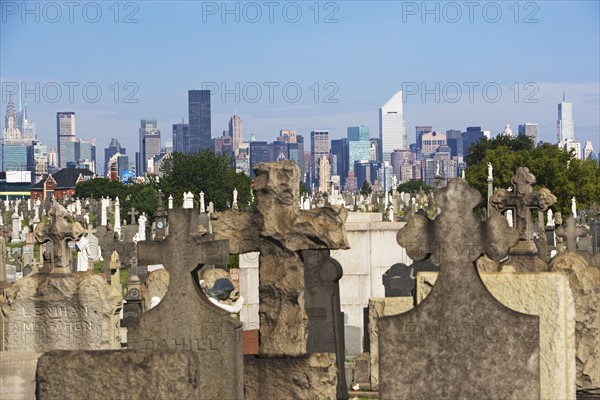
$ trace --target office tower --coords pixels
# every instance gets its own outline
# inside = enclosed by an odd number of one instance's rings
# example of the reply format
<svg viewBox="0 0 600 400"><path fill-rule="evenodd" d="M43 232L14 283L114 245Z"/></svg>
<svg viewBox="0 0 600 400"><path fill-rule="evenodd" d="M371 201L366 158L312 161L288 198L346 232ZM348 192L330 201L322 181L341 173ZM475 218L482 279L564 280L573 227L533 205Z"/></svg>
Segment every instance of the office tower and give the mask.
<svg viewBox="0 0 600 400"><path fill-rule="evenodd" d="M594 152L593 146L591 141L586 141L586 143L584 149L584 159L588 159Z"/></svg>
<svg viewBox="0 0 600 400"><path fill-rule="evenodd" d="M341 185L344 186L346 177L347 177L350 163L349 162L349 140L345 138L339 139L331 140L331 153L334 157L335 161L332 167L333 174L340 176ZM367 139L367 147L370 145ZM368 153L368 147L367 150Z"/></svg>
<svg viewBox="0 0 600 400"><path fill-rule="evenodd" d="M27 118L27 105L25 102L24 108L19 110L16 115L17 115L16 123L19 130L22 138L30 140L37 140L36 128L36 124ZM20 104L18 108L21 108Z"/></svg>
<svg viewBox="0 0 600 400"><path fill-rule="evenodd" d="M189 121L189 143L187 148L184 148L184 153L195 153L203 149L211 149L211 111L210 90L188 90L188 97Z"/></svg>
<svg viewBox="0 0 600 400"><path fill-rule="evenodd" d="M253 170L255 165L262 163L273 161L272 146L265 141L250 141L250 177L255 179L255 174Z"/></svg>
<svg viewBox="0 0 600 400"><path fill-rule="evenodd" d="M347 127L348 147L347 165L345 168L340 174L343 181L342 184L345 184L345 179L348 173L353 168L355 161L366 161L371 160L371 146L369 128L364 126ZM375 159L378 157L375 154Z"/></svg>
<svg viewBox="0 0 600 400"><path fill-rule="evenodd" d="M141 126L139 130L139 153L137 159L137 172L138 176L143 176L148 170L148 164L154 162L154 157L160 154L161 148L161 133L158 128L156 120L144 119L141 122Z"/></svg>
<svg viewBox="0 0 600 400"><path fill-rule="evenodd" d="M331 168L328 155L321 155L317 161L318 162L319 180L319 192L325 193L329 193L329 183L331 176Z"/></svg>
<svg viewBox="0 0 600 400"><path fill-rule="evenodd" d="M289 142L288 147L289 159L295 161L300 168L301 171L302 181L305 173L304 166L304 144L302 135L295 136L295 142Z"/></svg>
<svg viewBox="0 0 600 400"><path fill-rule="evenodd" d="M399 182L406 182L412 179L412 165L414 162L414 153L409 150L402 150L396 149L391 155L391 165L393 172L396 176Z"/></svg>
<svg viewBox="0 0 600 400"><path fill-rule="evenodd" d="M239 153L239 149L243 141L242 121L238 114L234 112L234 115L230 118L229 125L229 135L232 139L233 148L233 152L236 157Z"/></svg>
<svg viewBox="0 0 600 400"><path fill-rule="evenodd" d="M441 146L447 146L446 138L446 134L444 133L434 131L432 132L426 132L421 135L421 152L422 158L428 158L432 156L437 150Z"/></svg>
<svg viewBox="0 0 600 400"><path fill-rule="evenodd" d="M96 171L96 139L75 139L77 140L66 142L65 152L67 161L66 167L71 168L82 168L87 169L95 173Z"/></svg>
<svg viewBox="0 0 600 400"><path fill-rule="evenodd" d="M126 155L126 148L122 147L117 138L112 138L110 143L108 147L104 151L104 170L101 172L106 176L110 171L110 167L109 162L114 155L118 153L121 155Z"/></svg>
<svg viewBox="0 0 600 400"><path fill-rule="evenodd" d="M189 124L181 123L172 125L172 132L173 150L174 152L185 153L185 149L189 148Z"/></svg>
<svg viewBox="0 0 600 400"><path fill-rule="evenodd" d="M11 96L9 96L5 118L5 127L3 133L3 140L6 142L15 142L21 140L21 133L17 125L17 114L15 110L14 103Z"/></svg>
<svg viewBox="0 0 600 400"><path fill-rule="evenodd" d="M559 147L564 149L564 150L568 152L572 149L574 150L574 156L578 159L582 159L581 152L581 143L577 141L571 140L566 139L566 140L560 143L559 142Z"/></svg>
<svg viewBox="0 0 600 400"><path fill-rule="evenodd" d="M451 157L463 157L463 138L461 130L455 130L451 129L446 131L446 141L451 150Z"/></svg>
<svg viewBox="0 0 600 400"><path fill-rule="evenodd" d="M319 159L324 155L329 155L330 149L329 135L329 131L325 130L316 130L311 132L311 155L310 178L310 186L315 185L315 187L318 187L319 171Z"/></svg>
<svg viewBox="0 0 600 400"><path fill-rule="evenodd" d="M369 128L366 126L361 126L363 125L359 126L347 127L347 137L349 141L369 141L370 137Z"/></svg>
<svg viewBox="0 0 600 400"><path fill-rule="evenodd" d="M484 133L481 129L481 127L467 127L467 131L462 133L463 143L463 156L466 156L468 154L468 150L471 145L475 143L480 139L484 138Z"/></svg>
<svg viewBox="0 0 600 400"><path fill-rule="evenodd" d="M572 110L572 103L565 101L565 96L563 91L563 101L558 104L558 110L557 133L557 141L561 143L574 140L574 124Z"/></svg>
<svg viewBox="0 0 600 400"><path fill-rule="evenodd" d="M539 124L535 123L526 122L525 124L519 125L518 130L519 135L524 135L530 137L535 145L538 143L538 125Z"/></svg>
<svg viewBox="0 0 600 400"><path fill-rule="evenodd" d="M48 150L48 167L50 171L59 169L58 168L59 163L58 160L58 152L56 147L54 146L50 146Z"/></svg>
<svg viewBox="0 0 600 400"><path fill-rule="evenodd" d="M406 127L403 117L403 112L402 91L397 91L379 110L379 124L380 132L379 137L382 147L382 161L391 161L391 154L394 149L408 149L408 144Z"/></svg>
<svg viewBox="0 0 600 400"><path fill-rule="evenodd" d="M377 178L378 171L382 164L382 163L374 161L356 161L353 167L356 180L357 189L360 191L360 189L366 180L372 186Z"/></svg>
<svg viewBox="0 0 600 400"><path fill-rule="evenodd" d="M27 162L29 169L32 173L32 183L36 183L43 178L44 175L48 173L48 151L47 146L42 144L38 141L33 141L32 145L28 146L27 151Z"/></svg>
<svg viewBox="0 0 600 400"><path fill-rule="evenodd" d="M75 116L75 112L57 112L57 144L59 164L59 168L64 168L67 166L67 162L73 160L67 159L66 149L67 143L75 140L76 135Z"/></svg>
<svg viewBox="0 0 600 400"><path fill-rule="evenodd" d="M297 136L296 131L287 129L280 129L280 134L277 140L289 142L287 143L296 143L297 141Z"/></svg>
<svg viewBox="0 0 600 400"><path fill-rule="evenodd" d="M2 171L28 171L27 148L32 141L22 137L21 132L17 126L17 114L15 111L14 104L11 96L9 96L5 118L5 127L3 131L3 137L1 143L0 155L1 161L1 166Z"/></svg>
<svg viewBox="0 0 600 400"><path fill-rule="evenodd" d="M433 130L432 126L417 126L415 127L416 133L416 146L417 150L421 150L422 148L422 135L433 131Z"/></svg>

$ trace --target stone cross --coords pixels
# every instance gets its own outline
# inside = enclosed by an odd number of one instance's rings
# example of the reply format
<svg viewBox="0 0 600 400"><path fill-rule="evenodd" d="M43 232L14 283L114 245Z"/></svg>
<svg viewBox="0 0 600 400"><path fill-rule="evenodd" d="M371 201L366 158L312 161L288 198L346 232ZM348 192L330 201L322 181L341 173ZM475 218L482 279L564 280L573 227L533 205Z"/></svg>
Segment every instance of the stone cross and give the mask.
<svg viewBox="0 0 600 400"><path fill-rule="evenodd" d="M566 239L567 243L567 250L570 252L576 252L577 248L577 238L582 237L588 234L589 230L586 228L581 226L577 226L575 218L571 215L567 218L566 222L555 230L555 234L560 237Z"/></svg>
<svg viewBox="0 0 600 400"><path fill-rule="evenodd" d="M53 267L50 274L69 274L71 267L71 257L67 242L72 241L77 241L84 233L83 227L77 222L72 223L68 221L68 212L64 207L56 202L52 207L49 213L51 219L50 223L43 222L38 224L34 232L34 236L40 244L52 241L53 247L51 262Z"/></svg>
<svg viewBox="0 0 600 400"><path fill-rule="evenodd" d="M169 271L170 283L166 294L159 304L151 310L142 314L138 324L128 327L128 348L133 349L158 350L191 350L197 353L203 365L207 366L200 376L198 385L205 389L203 398L210 399L223 398L232 399L243 398L243 354L242 325L240 321L230 317L228 313L212 304L204 294L198 283L198 271L204 264L227 265L229 258L229 249L228 242L224 240L210 240L198 233L199 213L194 209L173 209L168 213L169 225L169 235L162 241L142 241L137 244L140 265L161 264Z"/></svg>
<svg viewBox="0 0 600 400"><path fill-rule="evenodd" d="M136 220L136 216L140 214L138 213L140 212L136 211L135 207L132 207L130 211L127 214L131 217L131 221L130 224L133 225L135 224Z"/></svg>
<svg viewBox="0 0 600 400"><path fill-rule="evenodd" d="M510 192L504 189L497 190L492 196L490 200L491 205L496 209L501 212L511 209L515 210L516 225L521 241L533 244L532 239L533 229L531 211L536 210L545 211L556 202L556 198L548 189L543 188L536 192L534 192L531 186L536 182L535 177L526 167L519 167L511 179L514 190Z"/></svg>
<svg viewBox="0 0 600 400"><path fill-rule="evenodd" d="M300 169L293 160L259 164L254 169L256 176L254 187L256 202L256 212L240 212L230 211L215 213L212 225L216 238L229 239L232 254L240 254L258 251L260 255L259 267L260 275L259 289L260 309L260 343L259 354L268 357L293 357L306 355L308 318L304 304L304 262L301 255L301 250L347 249L348 245L344 227L347 211L344 207L325 207L304 211L298 209Z"/></svg>
<svg viewBox="0 0 600 400"><path fill-rule="evenodd" d="M508 227L507 220L499 216L493 216L482 222L471 210L480 203L481 195L460 178L452 178L445 188L435 191L435 201L442 211L433 221L416 213L397 234L398 243L406 249L408 256L414 260L422 260L432 253L440 263L440 270L437 281L426 301L407 313L381 318L379 322L379 395L381 399L412 398L482 398L493 392L497 398L539 398L540 384L539 351L539 317L516 313L506 308L491 295L481 280L474 262L483 254L497 260L503 258L519 238L518 232ZM402 365L411 365L411 368L399 370ZM484 370L485 374L472 374Z"/></svg>

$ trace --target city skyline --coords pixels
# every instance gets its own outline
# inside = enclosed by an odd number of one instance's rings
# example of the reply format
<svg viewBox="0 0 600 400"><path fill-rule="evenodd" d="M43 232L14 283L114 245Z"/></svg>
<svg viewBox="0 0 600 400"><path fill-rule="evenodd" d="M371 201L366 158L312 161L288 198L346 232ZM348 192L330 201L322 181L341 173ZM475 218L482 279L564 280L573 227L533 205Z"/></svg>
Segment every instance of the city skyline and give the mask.
<svg viewBox="0 0 600 400"><path fill-rule="evenodd" d="M321 3L317 24L313 10L304 5L301 21L291 23L276 14L275 21L248 22L242 14L238 22L230 16L212 15L202 11L202 2L152 3L136 3L135 23L124 23L129 10L122 10L117 24L112 11L105 7L102 20L91 24L75 13L75 22L63 20L55 24L45 21L2 15L0 52L1 110L6 109L8 95L21 83L26 87L29 119L37 124L38 138L47 145L55 144L55 113L70 110L77 114L77 132L80 137L96 137L99 149L108 145L112 137L118 137L124 147L137 151L139 121L144 118L156 119L165 139L183 116L189 124L187 92L191 89L214 89L211 98L211 137L220 136L235 111L243 120L245 142L254 134L257 140L272 140L280 129L292 129L307 138L313 130L329 130L331 139L345 138L347 126L366 125L374 137L378 131L378 110L396 91L404 90L403 106L409 144L415 142L414 126L430 125L437 131L479 126L497 136L508 122L514 130L525 122L537 123L539 141L556 142L556 107L566 92L566 101L572 103L575 139L582 144L591 140L596 151L600 148L600 64L598 16L600 7L597 2L537 3L537 10L521 8L519 15L502 2L502 18L495 23L477 11L472 22L465 19L468 10L456 24L449 20L440 3L440 15L408 14L401 3ZM190 51L186 63L171 55L187 46L203 46L201 52ZM151 49L151 62L138 63L137 48ZM67 41L73 52L52 52L52 43ZM394 39L395 49L384 39L411 37L411 41ZM196 45L172 38L198 38ZM280 69L281 60L293 60ZM294 91L299 88L303 94L297 99ZM502 93L497 100L494 93L499 87ZM95 92L99 88L102 94L97 102ZM39 69L39 60L44 60L44 70ZM63 90L57 99L56 88Z"/></svg>

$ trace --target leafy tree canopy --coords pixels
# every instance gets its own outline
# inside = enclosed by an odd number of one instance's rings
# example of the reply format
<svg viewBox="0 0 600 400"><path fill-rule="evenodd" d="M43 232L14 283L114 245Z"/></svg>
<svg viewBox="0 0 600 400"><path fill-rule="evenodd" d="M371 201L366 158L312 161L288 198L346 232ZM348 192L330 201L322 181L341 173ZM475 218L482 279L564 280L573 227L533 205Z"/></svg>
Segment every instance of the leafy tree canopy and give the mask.
<svg viewBox="0 0 600 400"><path fill-rule="evenodd" d="M433 187L430 186L424 183L420 180L412 180L401 184L397 185L397 191L399 192L414 193L418 192L422 188L425 193L433 192Z"/></svg>
<svg viewBox="0 0 600 400"><path fill-rule="evenodd" d="M236 173L233 158L225 154L216 154L210 150L203 150L197 153L191 154L173 153L164 161L162 167L163 177L160 181L160 185L166 196L173 195L174 207L181 207L183 200L183 193L190 191L194 194L196 205L199 201L199 193L204 192L206 205L212 201L216 210L224 210L231 206L234 187L238 192L237 202L239 207L243 209L251 201L251 179L243 173Z"/></svg>
<svg viewBox="0 0 600 400"><path fill-rule="evenodd" d="M466 178L470 185L480 191L483 195L483 199L487 199L487 163L491 163L493 167L493 188L511 188L511 178L518 167L527 167L536 177L535 190L546 186L557 198L557 202L553 207L556 211L560 211L565 214L570 212L571 197L575 196L579 209L586 209L592 205L600 203L600 165L594 160L579 160L573 157L573 151L568 152L550 143L546 143L536 148L528 137L521 135L514 138L502 135L492 140L480 140L469 148L469 152L466 157L467 167L465 174Z"/></svg>

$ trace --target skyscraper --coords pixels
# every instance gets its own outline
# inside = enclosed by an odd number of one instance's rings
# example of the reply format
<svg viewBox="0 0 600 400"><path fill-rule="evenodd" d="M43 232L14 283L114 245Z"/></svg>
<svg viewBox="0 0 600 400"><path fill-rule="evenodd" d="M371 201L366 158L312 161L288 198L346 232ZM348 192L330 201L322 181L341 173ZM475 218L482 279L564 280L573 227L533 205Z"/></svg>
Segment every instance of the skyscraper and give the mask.
<svg viewBox="0 0 600 400"><path fill-rule="evenodd" d="M141 122L141 126L139 130L139 152L137 162L137 176L143 176L148 170L148 164L149 162L153 163L154 157L160 154L161 146L161 133L158 128L156 120L144 119Z"/></svg>
<svg viewBox="0 0 600 400"><path fill-rule="evenodd" d="M202 149L210 149L212 144L211 139L211 109L210 90L188 90L188 97L189 121L189 140L188 147L184 149L184 153L195 153Z"/></svg>
<svg viewBox="0 0 600 400"><path fill-rule="evenodd" d="M594 152L592 141L586 141L586 143L584 149L584 159L588 159Z"/></svg>
<svg viewBox="0 0 600 400"><path fill-rule="evenodd" d="M525 124L519 125L518 130L519 135L524 135L530 137L533 141L533 142L535 146L538 142L538 124L536 123L532 123L526 122Z"/></svg>
<svg viewBox="0 0 600 400"><path fill-rule="evenodd" d="M404 149L408 148L407 132L403 116L403 112L402 91L397 91L379 110L379 122L380 132L379 137L381 140L383 161L391 161L391 153L396 149Z"/></svg>
<svg viewBox="0 0 600 400"><path fill-rule="evenodd" d="M243 141L242 121L240 117L237 113L233 113L235 114L230 118L229 125L229 134L232 138L234 155L237 156L239 153L239 149Z"/></svg>
<svg viewBox="0 0 600 400"><path fill-rule="evenodd" d="M431 126L417 126L415 127L416 133L416 146L418 150L422 150L423 146L422 145L422 136L427 133L433 131L433 127Z"/></svg>
<svg viewBox="0 0 600 400"><path fill-rule="evenodd" d="M565 96L563 92L563 101L558 104L558 110L557 133L557 140L560 144L566 141L574 141L574 124L572 110L572 103L565 101Z"/></svg>
<svg viewBox="0 0 600 400"><path fill-rule="evenodd" d="M112 138L110 143L108 147L104 151L104 170L103 172L106 176L110 171L109 162L114 155L118 153L122 155L126 155L126 148L122 147L117 138Z"/></svg>
<svg viewBox="0 0 600 400"><path fill-rule="evenodd" d="M325 155L329 155L330 146L329 137L329 131L325 130L316 130L311 132L311 148L310 185L315 184L315 186L318 186L319 172L319 165L321 156Z"/></svg>
<svg viewBox="0 0 600 400"><path fill-rule="evenodd" d="M75 118L75 112L57 112L57 144L59 163L59 168L66 168L67 162L72 160L67 159L67 143L75 140L76 135Z"/></svg>
<svg viewBox="0 0 600 400"><path fill-rule="evenodd" d="M187 148L189 148L189 124L185 124L182 120L182 123L178 124L172 124L172 132L173 150L174 152L185 153Z"/></svg>
<svg viewBox="0 0 600 400"><path fill-rule="evenodd" d="M342 180L342 184L345 184L345 179L349 171L354 171L354 163L357 161L368 161L371 157L371 146L369 128L365 126L359 126L355 127L347 127L348 147L347 165L341 174Z"/></svg>

